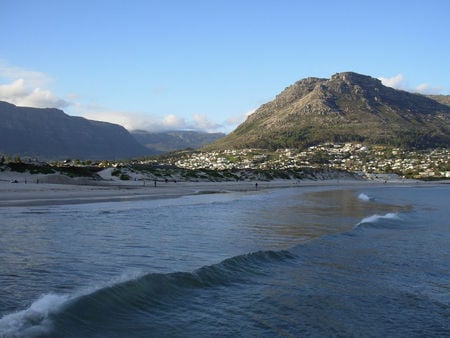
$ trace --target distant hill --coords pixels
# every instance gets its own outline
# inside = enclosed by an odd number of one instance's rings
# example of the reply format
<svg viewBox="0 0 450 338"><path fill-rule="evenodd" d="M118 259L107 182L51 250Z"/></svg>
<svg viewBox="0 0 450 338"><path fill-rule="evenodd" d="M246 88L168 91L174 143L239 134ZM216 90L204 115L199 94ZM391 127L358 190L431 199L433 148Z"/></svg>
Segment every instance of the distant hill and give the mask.
<svg viewBox="0 0 450 338"><path fill-rule="evenodd" d="M80 117L69 116L59 109L47 109L20 107L0 101L0 154L37 157L41 159L95 159L99 160L106 159L123 159L147 155L149 151L135 140L124 127L114 124L90 120Z"/></svg>
<svg viewBox="0 0 450 338"><path fill-rule="evenodd" d="M379 79L351 72L333 74L332 79L310 78L303 79L288 87L272 101L261 106L230 134L206 147L207 149L248 148L265 148L269 149L303 147L325 142L348 142L354 141L369 144L391 145L407 148L411 147L424 148L441 146L450 147L450 110L448 96L438 96L428 97L384 86Z"/></svg>
<svg viewBox="0 0 450 338"><path fill-rule="evenodd" d="M198 148L225 136L225 133L209 133L194 131L176 131L156 132L152 133L147 131L135 130L131 132L132 136L141 144L148 148L152 153L159 154L189 148Z"/></svg>
<svg viewBox="0 0 450 338"><path fill-rule="evenodd" d="M440 103L445 105L450 106L450 95L426 95L430 98Z"/></svg>

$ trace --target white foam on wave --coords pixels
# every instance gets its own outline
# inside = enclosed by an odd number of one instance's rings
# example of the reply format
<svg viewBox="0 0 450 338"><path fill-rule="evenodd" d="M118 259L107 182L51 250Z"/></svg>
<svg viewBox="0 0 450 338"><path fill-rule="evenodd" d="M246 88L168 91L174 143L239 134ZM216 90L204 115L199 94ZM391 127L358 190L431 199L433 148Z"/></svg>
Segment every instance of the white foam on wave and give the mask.
<svg viewBox="0 0 450 338"><path fill-rule="evenodd" d="M375 223L379 221L380 220L399 220L400 218L398 214L396 213L388 213L384 215L382 215L374 214L363 219L357 224L356 224L355 228L362 224L367 223Z"/></svg>
<svg viewBox="0 0 450 338"><path fill-rule="evenodd" d="M27 309L6 315L0 318L0 337L6 336L19 337L38 336L48 334L51 329L51 321L49 316L57 313L63 309L69 302L83 296L91 294L103 288L111 286L139 278L143 275L143 271L128 271L119 276L112 279L106 282L91 286L70 294L46 294L41 297L30 305Z"/></svg>
<svg viewBox="0 0 450 338"><path fill-rule="evenodd" d="M358 196L358 199L361 201L365 202L369 202L371 199L368 195L364 193L360 193Z"/></svg>
<svg viewBox="0 0 450 338"><path fill-rule="evenodd" d="M64 294L65 295L48 294L43 296L33 303L32 303L30 307L24 310L3 316L0 320L0 332L8 336L25 336L45 334L49 330L50 326L48 319L48 315L58 312L61 307L69 300L71 299L70 295Z"/></svg>

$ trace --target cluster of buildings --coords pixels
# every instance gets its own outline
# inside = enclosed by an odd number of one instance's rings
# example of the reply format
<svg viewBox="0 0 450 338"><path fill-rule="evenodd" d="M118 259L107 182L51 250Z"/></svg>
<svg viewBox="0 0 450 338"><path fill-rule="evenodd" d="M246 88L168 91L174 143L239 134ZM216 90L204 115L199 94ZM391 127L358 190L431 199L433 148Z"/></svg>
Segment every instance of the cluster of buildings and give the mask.
<svg viewBox="0 0 450 338"><path fill-rule="evenodd" d="M365 146L361 144L346 143L342 144L327 143L316 146L312 146L305 150L289 149L278 150L273 152L257 149L228 150L208 152L180 153L176 156L168 159L168 164L187 169L202 169L219 170L242 169L277 169L316 168L324 168L344 170L364 174L368 176L376 174L394 173L404 177L413 178L450 178L450 149L437 149L426 151L408 151L397 148L378 146Z"/></svg>
<svg viewBox="0 0 450 338"><path fill-rule="evenodd" d="M304 149L283 149L275 151L271 151L260 149L240 149L205 152L195 151L183 151L174 153L158 158L116 162L107 161L99 162L70 160L47 164L31 160L27 162L36 166L68 167L113 168L133 167L137 170L149 170L160 176L162 172L182 169L186 173L193 175L196 169L199 173L203 170L223 172L266 170L267 171L295 171L307 168L318 169L342 170L371 178L381 174L394 174L404 178L433 179L450 178L450 148L441 148L429 150L407 150L384 146L369 146L353 143L326 143ZM12 161L3 158L0 163ZM20 159L12 162L21 163Z"/></svg>

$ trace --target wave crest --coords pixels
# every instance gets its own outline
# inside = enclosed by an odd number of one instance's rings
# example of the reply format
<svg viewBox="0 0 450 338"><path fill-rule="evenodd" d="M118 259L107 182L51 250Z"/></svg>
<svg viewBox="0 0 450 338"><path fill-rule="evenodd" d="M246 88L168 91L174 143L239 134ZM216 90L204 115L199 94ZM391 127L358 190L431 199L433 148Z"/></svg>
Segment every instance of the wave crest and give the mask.
<svg viewBox="0 0 450 338"><path fill-rule="evenodd" d="M357 228L363 225L369 225L373 227L389 227L389 222L385 222L388 221L396 221L401 219L398 214L399 213L388 213L384 215L382 215L374 214L363 219L357 224L356 224L355 228ZM377 224L381 221L385 221L381 224Z"/></svg>
<svg viewBox="0 0 450 338"><path fill-rule="evenodd" d="M371 199L368 195L364 193L360 193L358 196L358 199L361 201L365 202L369 202Z"/></svg>
<svg viewBox="0 0 450 338"><path fill-rule="evenodd" d="M58 312L65 303L70 299L70 295L64 295L48 294L43 296L33 303L28 309L7 315L6 315L0 319L0 332L6 336L36 336L45 334L50 330L51 326L48 320L49 316Z"/></svg>
<svg viewBox="0 0 450 338"><path fill-rule="evenodd" d="M0 331L7 336L19 337L24 336L39 336L52 334L53 330L63 332L69 327L75 327L83 331L95 330L95 322L117 317L116 320L133 316L138 312L146 312L158 307L172 304L190 292L204 288L227 285L235 283L244 283L250 279L252 275L264 274L264 265L277 263L297 257L289 251L260 251L253 253L237 256L227 259L217 264L203 267L193 272L153 273L126 276L130 279L121 278L108 284L71 294L58 295L54 294L45 295L33 303L28 309L1 317L0 322Z"/></svg>

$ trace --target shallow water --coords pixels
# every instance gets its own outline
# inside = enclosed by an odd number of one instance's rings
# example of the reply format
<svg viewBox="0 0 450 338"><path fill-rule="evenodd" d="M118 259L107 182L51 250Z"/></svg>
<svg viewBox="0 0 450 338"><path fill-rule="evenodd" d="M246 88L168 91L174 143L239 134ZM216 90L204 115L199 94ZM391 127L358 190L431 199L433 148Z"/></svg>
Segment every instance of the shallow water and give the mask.
<svg viewBox="0 0 450 338"><path fill-rule="evenodd" d="M132 337L163 336L450 336L450 224L448 206L450 191L449 187L385 187L380 188L331 189L327 188L297 188L268 191L191 196L176 199L1 209L0 266L0 336Z"/></svg>

